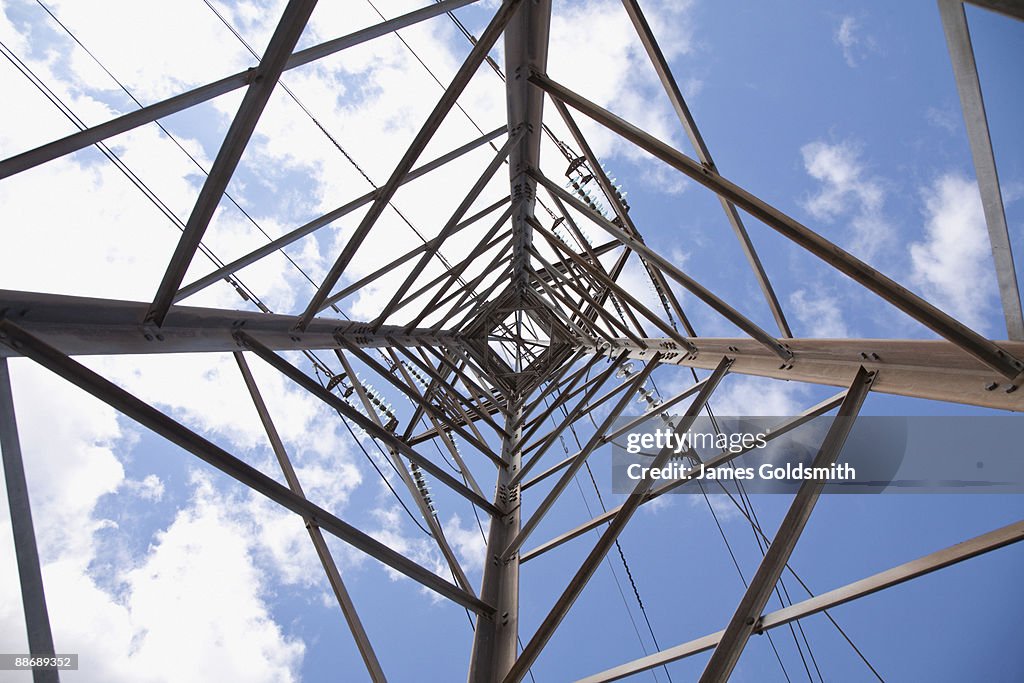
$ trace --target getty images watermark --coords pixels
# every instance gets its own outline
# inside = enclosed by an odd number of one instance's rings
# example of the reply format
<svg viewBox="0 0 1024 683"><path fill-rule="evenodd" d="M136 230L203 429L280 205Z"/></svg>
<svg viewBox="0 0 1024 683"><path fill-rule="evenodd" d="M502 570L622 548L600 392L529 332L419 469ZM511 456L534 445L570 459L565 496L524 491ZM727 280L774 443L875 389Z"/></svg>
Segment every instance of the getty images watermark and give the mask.
<svg viewBox="0 0 1024 683"><path fill-rule="evenodd" d="M613 491L630 494L640 480L657 480L655 491L662 493L701 493L701 487L684 485L694 481L718 482L732 489L741 486L748 493L794 493L805 481L822 482L825 493L957 492L1024 493L1024 460L1018 456L1024 432L1024 416L893 417L863 416L857 419L830 417L700 417L681 430L681 419L662 414L630 428L614 440L612 456ZM837 420L849 420L849 436L835 457L818 458L823 440ZM618 425L626 426L637 418L621 417Z"/></svg>
<svg viewBox="0 0 1024 683"><path fill-rule="evenodd" d="M685 455L692 465L676 460L657 468L635 462L628 465L627 476L632 480L648 478L666 480L691 478L717 480L753 480L757 477L767 481L778 480L856 480L856 470L848 463L834 463L827 467L810 467L803 464L786 463L782 466L767 462L757 467L731 465L711 466L692 456L699 450L711 449L730 454L737 454L768 447L768 432L736 432L729 434L718 432L707 433L688 431L679 433L668 427L655 429L651 432L631 432L627 434L625 451L629 454L636 455L653 450L659 452L668 449L676 459Z"/></svg>

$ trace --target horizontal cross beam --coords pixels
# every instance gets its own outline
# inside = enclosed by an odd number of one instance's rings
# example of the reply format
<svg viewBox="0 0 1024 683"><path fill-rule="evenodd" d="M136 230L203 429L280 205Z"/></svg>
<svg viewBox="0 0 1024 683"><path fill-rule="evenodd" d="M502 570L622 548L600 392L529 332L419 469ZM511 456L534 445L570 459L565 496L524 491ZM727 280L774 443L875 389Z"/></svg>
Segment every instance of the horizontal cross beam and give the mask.
<svg viewBox="0 0 1024 683"><path fill-rule="evenodd" d="M861 366L879 373L871 391L1015 411L1024 411L1024 394L1002 375L954 344L943 340L832 339L787 339L786 344L794 352L794 359L785 363L757 342L747 338L702 338L687 338L697 350L691 354L670 339L644 339L646 350L625 339L616 340L610 352L628 348L631 358L643 360L655 352L663 354L660 362L697 368L712 369L724 353L736 359L730 372L819 384L846 387L851 373ZM1015 356L1024 357L1024 342L1000 341L1000 345ZM602 347L593 350L608 353L608 349Z"/></svg>
<svg viewBox="0 0 1024 683"><path fill-rule="evenodd" d="M0 290L0 317L6 317L69 355L100 355L238 351L241 347L233 336L239 329L257 333L264 344L277 351L338 348L337 338L343 338L360 347L383 347L395 342L407 346L459 344L459 340L449 334L416 329L406 333L402 327L384 326L376 333L370 333L367 323L317 318L302 334L291 331L295 321L293 316L239 310L176 306L171 309L161 328L145 323L147 303L4 290ZM0 346L0 357L19 354L6 347Z"/></svg>

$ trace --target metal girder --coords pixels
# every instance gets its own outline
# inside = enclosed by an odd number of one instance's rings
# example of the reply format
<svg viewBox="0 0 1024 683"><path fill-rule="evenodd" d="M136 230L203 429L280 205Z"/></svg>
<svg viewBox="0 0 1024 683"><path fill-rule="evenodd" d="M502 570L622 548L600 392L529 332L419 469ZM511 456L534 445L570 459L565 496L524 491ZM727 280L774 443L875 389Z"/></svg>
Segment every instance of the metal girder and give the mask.
<svg viewBox="0 0 1024 683"><path fill-rule="evenodd" d="M522 440L518 431L513 429L512 433L503 438L501 456L506 466L498 469L494 504L502 509L503 513L492 518L489 528L480 597L496 607L493 615L480 615L476 621L469 667L468 683L499 683L513 665L517 655L519 618L519 561L517 557L501 560L501 551L512 537L519 532L521 517L521 507L518 487L510 483L510 476L520 467L522 451L514 445ZM522 407L521 402L510 406L510 424L518 424Z"/></svg>
<svg viewBox="0 0 1024 683"><path fill-rule="evenodd" d="M532 242L530 220L534 215L536 200L536 182L528 175L528 171L539 168L544 94L527 80L534 70L546 71L551 13L551 0L530 0L521 4L505 32L504 40L506 67L506 89L507 119L509 130L519 127L524 129L525 135L509 155L509 177L512 197L515 201L512 222L513 230L512 283L521 293L526 291L529 260L528 248Z"/></svg>
<svg viewBox="0 0 1024 683"><path fill-rule="evenodd" d="M477 401L468 399L455 389L454 382L446 383L443 376L437 372L427 357L426 353L420 348L422 358L418 360L414 354L396 344L391 348L398 348L409 360L417 365L432 379L440 383L446 393L454 398L453 403L462 418L469 425L473 425L477 420L470 418L463 405L473 411L478 419L484 421L500 436L507 436L508 432L492 419L489 412ZM453 373L474 396L487 395L485 390L466 376L444 353L428 346L427 351L439 359L441 367L450 369ZM483 438L478 432L478 439L483 442ZM457 347L447 347L453 350ZM491 453L492 460L495 454ZM497 457L496 462L501 459Z"/></svg>
<svg viewBox="0 0 1024 683"><path fill-rule="evenodd" d="M405 295L392 309L388 314L391 315L437 287L434 297L444 298L444 294L461 276L465 270L476 263L476 259L508 239L511 234L511 228L495 235L511 213L511 208L507 208L474 248L473 252L447 270L440 272L435 278L419 287L414 291ZM415 329L428 314L436 311L437 303L423 306L419 314L414 314L414 318L402 326L405 331ZM378 317L371 326L374 328L382 323L382 318ZM460 293L456 291L447 298L448 302L453 299Z"/></svg>
<svg viewBox="0 0 1024 683"><path fill-rule="evenodd" d="M960 0L937 0L964 117L989 237L1004 316L1009 339L1024 340L1024 317L999 180L973 47L963 4Z"/></svg>
<svg viewBox="0 0 1024 683"><path fill-rule="evenodd" d="M459 297L430 329L439 330L448 324L449 320L470 306L476 307L475 301L483 300L504 280L511 271L510 258L506 256L511 249L510 241L482 270L462 291ZM476 287L496 272L500 273L493 283L480 293L475 293ZM465 313L456 327L462 326L470 320L470 316ZM500 271L496 270L503 264L507 264Z"/></svg>
<svg viewBox="0 0 1024 683"><path fill-rule="evenodd" d="M637 0L623 0L623 4L671 103L693 146L699 161L713 171L717 172L714 162L678 85ZM725 214L739 241L743 252L749 262L782 336L788 338L793 336L773 288L735 206L725 198L719 197Z"/></svg>
<svg viewBox="0 0 1024 683"><path fill-rule="evenodd" d="M437 420L431 416L427 415L437 437L439 437L458 467L461 475L469 486L480 495L484 495L471 470L464 461L454 441L454 437L450 435L449 431ZM426 397L420 394L415 381L408 370L403 364L393 349L389 348L387 353L410 387L420 396L419 401L427 401Z"/></svg>
<svg viewBox="0 0 1024 683"><path fill-rule="evenodd" d="M316 4L316 0L289 0L257 70L257 74L249 85L205 181L159 286L151 307L147 314L147 321L161 326L197 249L234 172L292 52L301 35Z"/></svg>
<svg viewBox="0 0 1024 683"><path fill-rule="evenodd" d="M145 323L147 303L0 290L0 317L6 317L69 355L100 355L235 351L241 349L233 334L241 329L258 334L263 343L274 350L332 349L338 347L338 339L343 338L359 347L383 347L395 342L408 346L429 345L433 346L454 345L461 342L452 335L419 329L407 333L400 327L383 327L375 334L370 332L365 322L315 319L302 334L292 331L295 317L258 312L178 306L171 309L161 328ZM0 357L20 355L17 351L0 345Z"/></svg>
<svg viewBox="0 0 1024 683"><path fill-rule="evenodd" d="M1 178L244 86L248 92L196 205L153 304L0 291L0 427L6 466L14 426L5 358L25 354L303 518L373 681L385 679L321 533L322 528L478 614L470 666L470 681L521 681L639 506L685 483L640 484L625 502L529 552L520 552L524 541L590 452L649 417L698 392L679 429L689 427L726 371L843 386L853 372L873 374L875 391L1024 411L1024 393L1014 392L1024 375L1024 327L996 171L963 10L957 0L939 0L966 118L1012 343L988 341L803 226L720 176L636 0L622 1L696 151L696 162L545 77L551 0L505 0L386 183L179 289L183 276L280 73L371 38L467 4L472 0L446 0L315 47L289 54L302 30L295 7L311 7L316 0L292 0L259 68L250 69L1 162ZM246 348L385 443L460 585L445 581L307 501L240 349ZM646 246L568 111L570 105L715 191L751 265L786 343L769 335ZM190 352L233 351L288 485L280 485L68 358L70 354ZM942 335L948 341L791 339L788 325L739 214L738 206ZM766 615L761 613L818 495L804 485L728 629L586 679L611 680L722 644L704 678L726 678L750 636L1024 538L1024 521ZM511 196L462 221L487 178L480 180L438 236L333 294L348 264L400 186L518 127L508 141ZM176 306L171 305L368 204L369 211L301 317ZM339 350L344 347L409 396L417 408L403 438L383 427L360 384L355 387L371 416L366 419L273 350L333 349L353 380L352 367ZM412 167L505 27L507 125L416 169ZM715 369L710 377L626 425L610 429L619 405L580 451L524 483L525 476L565 429L640 383L661 363ZM403 457L419 465L491 515L481 596L477 599L441 528L410 481ZM520 562L524 562L606 523L606 529L517 660ZM618 215L616 222L602 221L538 172L545 89L564 118ZM461 275L510 234L492 239L498 225L464 260L425 286L419 278L446 238L507 203L512 239L468 285ZM343 322L314 316L392 269L418 257L419 262L379 316L370 322ZM668 283L668 272L755 339L696 338ZM685 337L615 282L635 250L689 334ZM561 381L584 355L647 360L646 369L599 399L594 398L615 367L584 383L590 365ZM535 216L537 182L546 183L567 225L580 241L582 254L559 243ZM498 465L494 504L490 503L459 456L450 429ZM867 389L855 386L771 430L772 439L839 404L855 413ZM440 437L467 478L466 486L411 448L416 440ZM612 233L617 241L590 248L562 204L564 200ZM544 478L569 469L523 527L521 493ZM405 326L384 326L389 316L420 297L430 300ZM548 417L582 395L563 421L526 447ZM421 394L395 349L428 374L433 383ZM975 4L1024 19L1018 2L979 0ZM523 321L535 321L551 341L546 349L526 338ZM477 422L487 422L503 440L500 457L485 439ZM830 433L818 456L823 461L838 452L843 436ZM359 348L387 348L394 365L390 371ZM513 348L510 364L487 346L491 335ZM532 244L536 232L551 243L556 257L549 262ZM668 338L647 338L637 313L647 316ZM614 266L607 270L596 256L624 245ZM551 391L555 402L532 422L525 419ZM630 321L620 324L606 305L609 296ZM431 329L416 329L427 316L448 311ZM741 454L722 452L704 464L715 467ZM434 428L410 438L425 415ZM555 381L528 405L541 382ZM475 287L496 275L482 294ZM486 173L497 172L501 152ZM523 457L537 449L524 469Z"/></svg>
<svg viewBox="0 0 1024 683"><path fill-rule="evenodd" d="M701 683L717 683L728 680L743 650L795 547L825 484L825 479L807 479L802 483L735 612L700 678ZM863 403L870 390L875 374L861 367L857 372L835 418L832 422L812 463L811 468L827 468L835 462L843 447Z"/></svg>
<svg viewBox="0 0 1024 683"><path fill-rule="evenodd" d="M408 174L478 68L514 13L521 0L505 0L500 7L421 128L353 233L299 320L296 328L303 331L323 307L325 301L365 238L396 192L404 177Z"/></svg>
<svg viewBox="0 0 1024 683"><path fill-rule="evenodd" d="M38 657L54 657L55 650L47 607L36 538L32 518L29 495L17 426L8 362L6 358L0 357L0 445L14 544L29 650L32 655ZM59 672L55 669L35 668L33 672L34 683L59 683Z"/></svg>
<svg viewBox="0 0 1024 683"><path fill-rule="evenodd" d="M467 283L449 295L448 292L471 265L475 265L480 258L496 244L508 238L511 234L511 229L504 231L490 242L487 241L496 230L506 223L512 212L511 207L503 212L492 228L460 263L456 265L446 273L448 279L422 308L420 313L415 315L407 325L405 329L413 329L422 323L424 319L436 311L440 307L458 297L463 289L471 289ZM495 259L505 252L504 247L495 254ZM486 272L486 268L480 272Z"/></svg>
<svg viewBox="0 0 1024 683"><path fill-rule="evenodd" d="M598 262L589 266L585 260L558 240L546 230L537 230L552 247L557 252L561 252L580 268L589 268L598 280L603 282L608 291L617 296L630 307L634 308L642 315L660 329L685 347L688 343L686 339L674 330L672 326L663 320L629 292L619 285L605 272ZM558 196L553 194L556 200Z"/></svg>
<svg viewBox="0 0 1024 683"><path fill-rule="evenodd" d="M827 592L807 599L759 617L754 626L754 632L759 633L852 601L972 558L1024 540L1024 522L1015 522L999 529L976 537ZM576 683L604 683L621 679L716 647L724 634L724 630L690 641L581 679Z"/></svg>
<svg viewBox="0 0 1024 683"><path fill-rule="evenodd" d="M397 302L390 313L408 305L442 283L434 297L443 297L443 293L450 289L468 267L476 262L476 258L484 254L509 238L512 230L506 230L499 234L494 234L508 219L512 212L512 208L506 208L491 227L485 232L483 237L470 254L450 269L442 271L431 281ZM423 307L422 312L414 313L415 317L410 322L403 325L402 330L415 330L429 313L433 312L438 304L434 303ZM356 287L354 283L329 298L339 301L350 294L359 290L363 285ZM474 222L484 214L488 213L501 204L496 204L459 223L458 228ZM391 265L375 270L372 280L376 280L378 275L391 271ZM412 257L408 254L399 258L401 262L406 262ZM458 292L450 297L454 300ZM369 279L365 278L359 281L364 282ZM418 254L421 250L415 250Z"/></svg>
<svg viewBox="0 0 1024 683"><path fill-rule="evenodd" d="M968 0L968 3L994 11L1019 20L1024 20L1024 4L1019 0Z"/></svg>
<svg viewBox="0 0 1024 683"><path fill-rule="evenodd" d="M473 293L467 290L464 294L466 298L458 302L434 327L446 325L451 318L461 314L461 318L452 326L461 332L479 318L476 314L492 302L489 298L494 291L501 285L509 281L513 269L510 256L505 266L491 284L483 292Z"/></svg>
<svg viewBox="0 0 1024 683"><path fill-rule="evenodd" d="M530 251L563 293L563 299L568 299L569 295L565 291L563 283L576 292L580 299L580 306L570 306L570 310L577 308L582 308L582 303L586 303L595 314L603 319L612 332L618 330L636 343L642 343L642 339L632 332L625 323L618 320L604 308L601 302L594 298L580 282L574 271L566 267L565 272L573 276L567 279L553 267L536 249L531 246ZM598 326L596 319L591 322L591 328L601 332L601 336L605 336L607 332ZM538 275L537 280L546 289L550 288ZM581 316L581 321L586 319Z"/></svg>
<svg viewBox="0 0 1024 683"><path fill-rule="evenodd" d="M501 437L507 435L507 431L492 420L489 413L478 400L470 400L455 389L454 382L446 382L433 366L432 362L423 348L416 349L417 353L413 353L406 349L398 347L401 352L427 374L437 386L434 396L443 410L446 399L448 404L476 436L478 442L487 442L476 424L477 420L485 421ZM472 393L476 393L466 381L465 374L447 357L447 353L456 347L448 347L440 352L430 347L429 351L440 360L439 367L451 369L455 376L459 378ZM483 453L499 467L505 466L501 458L491 451ZM417 412L429 413L425 405L417 406ZM474 412L475 418L466 411L467 407ZM451 424L452 420L445 420Z"/></svg>
<svg viewBox="0 0 1024 683"><path fill-rule="evenodd" d="M520 442L516 444L520 449L533 436L547 418L559 407L575 396L573 389L576 385L600 360L602 356L595 353L590 360L571 377L567 384L559 388L558 395L545 409L540 415L526 423L522 423L523 430ZM543 402L546 398L551 386L549 385L530 405L523 413L524 418ZM563 365L554 381L563 376L572 366L572 362L568 362ZM586 384L595 385L600 385L605 379L600 376ZM577 352L573 358L578 358L581 354Z"/></svg>
<svg viewBox="0 0 1024 683"><path fill-rule="evenodd" d="M1024 370L1024 365L1018 357L964 325L936 307L789 216L668 145L604 109L540 74L535 74L530 78L553 97L562 101L615 132L746 211L759 220L889 302L942 337L954 343L981 360L1007 378L1016 382Z"/></svg>
<svg viewBox="0 0 1024 683"><path fill-rule="evenodd" d="M551 374L546 380L544 389L526 405L520 418L520 424L528 429L535 423L542 420L530 417L535 409L539 408L545 398L549 396L553 391L570 392L571 387L575 386L577 380L587 373L589 368L597 361L593 359L576 370L573 374L566 377L574 364L584 357L585 350L578 350L558 368L553 368ZM570 397L576 392L571 392ZM581 391L583 387L575 391ZM530 437L526 436L524 440Z"/></svg>
<svg viewBox="0 0 1024 683"><path fill-rule="evenodd" d="M521 653L509 675L504 679L504 683L517 683L521 681L589 581L595 571L642 502L653 484L653 480L645 478L640 480L634 490L612 520L539 627ZM723 357L679 422L674 428L677 433L686 433L731 365L731 358ZM666 448L654 458L651 468L662 467L672 454L672 449Z"/></svg>
<svg viewBox="0 0 1024 683"><path fill-rule="evenodd" d="M417 393L412 390L368 354L354 345L349 344L346 340L340 339L341 344L358 359L383 379L414 401ZM425 411L431 414L462 437L475 448L499 464L500 460L498 455L493 453L483 440L467 432L462 428L450 422L443 413L428 403L424 403L423 406Z"/></svg>
<svg viewBox="0 0 1024 683"><path fill-rule="evenodd" d="M373 683L386 683L386 678L333 557L320 529L312 519L305 518L305 525L313 545L354 639L357 648ZM246 386L287 483L292 492L306 498L279 433L242 352L235 352L234 356Z"/></svg>
<svg viewBox="0 0 1024 683"><path fill-rule="evenodd" d="M596 399L581 400L577 410L570 414L573 423L592 413L602 405L613 398L629 386L631 382L627 379ZM555 426L523 449L524 455L542 447L551 436L563 431L569 425L564 425L565 420L556 423L554 419L551 419ZM593 386L595 380L602 380L601 375L594 378L585 385L572 393L575 394ZM523 484L525 489L527 484Z"/></svg>
<svg viewBox="0 0 1024 683"><path fill-rule="evenodd" d="M253 83L260 75L259 69L251 68L121 116L39 147L0 161L0 179L5 178L165 117L192 107ZM294 53L286 61L284 69L289 70L450 11L477 1L473 0L444 0L381 23Z"/></svg>
<svg viewBox="0 0 1024 683"><path fill-rule="evenodd" d="M661 363L709 369L714 367L717 358L726 353L736 359L731 372L835 386L846 386L851 372L862 366L880 372L871 390L877 392L1024 412L1024 392L1019 391L1001 375L950 342L939 340L832 339L790 339L785 341L794 354L794 361L783 363L757 343L745 338L689 338L697 350L691 353L679 348L671 339L644 339L648 349L642 349L621 338L610 350L628 349L632 358L643 360L656 351L663 353ZM1024 342L1000 342L1008 353L1024 358ZM606 352L606 347L596 347Z"/></svg>
<svg viewBox="0 0 1024 683"><path fill-rule="evenodd" d="M110 406L241 483L304 518L313 520L318 526L345 542L436 592L477 613L491 614L494 607L478 599L337 517L321 507L296 494L286 487L102 377L8 320L0 320L0 343L17 348L20 353L79 387ZM369 420L356 413L368 424L373 425ZM272 352L264 348L264 353L273 356ZM493 507L486 501L487 508Z"/></svg>

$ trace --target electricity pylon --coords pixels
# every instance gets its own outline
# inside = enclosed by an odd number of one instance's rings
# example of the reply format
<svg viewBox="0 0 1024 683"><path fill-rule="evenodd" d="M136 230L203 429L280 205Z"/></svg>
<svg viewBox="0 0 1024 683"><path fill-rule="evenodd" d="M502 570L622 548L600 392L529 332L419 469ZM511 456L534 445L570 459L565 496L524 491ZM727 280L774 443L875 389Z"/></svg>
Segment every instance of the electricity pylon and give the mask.
<svg viewBox="0 0 1024 683"><path fill-rule="evenodd" d="M773 429L774 436L831 411L851 420L836 420L820 446L816 462L834 462L864 401L872 391L1018 411L1024 408L1024 322L970 39L961 2L939 1L987 217L1009 340L987 338L720 173L637 0L623 0L625 11L695 152L688 155L564 86L546 73L551 0L504 0L384 185L187 284L183 280L269 99L285 72L471 3L467 0L446 0L316 46L295 50L316 2L290 0L258 65L1 161L2 179L239 89L245 93L152 300L137 302L0 290L0 431L30 647L37 656L54 653L24 479L6 357L26 356L302 518L372 680L386 677L324 539L330 534L476 614L469 681L522 681L638 508L686 482L640 482L622 504L552 539L527 548L536 528L592 453L612 439L614 422L638 396L646 404L642 420L679 406L678 430L684 430L706 406L727 372L840 387L839 393ZM248 364L254 360L268 364L383 445L452 573L449 581L370 536L306 497ZM716 194L778 330L764 329L647 244L621 189L606 172L576 122L582 114ZM74 360L78 355L233 352L288 485L281 484ZM1015 524L777 611L763 612L822 488L819 481L802 485L726 629L589 677L588 681L609 681L713 648L702 681L727 680L750 636L1022 539L1024 524ZM743 220L753 218L899 309L937 336L935 341L795 338ZM238 271L360 209L365 212L307 305L295 315L186 306L185 299L224 280L244 294ZM489 144L495 153L440 231L371 274L356 279L347 270L401 186ZM503 39L507 124L427 162L422 153L477 71ZM595 529L600 537L533 634L519 630L519 577L525 563ZM473 504L490 522L482 586L472 586L444 534L428 480ZM398 268L406 275L374 321L341 320L337 304ZM738 338L706 338L695 333L675 292L678 286L743 332ZM647 383L655 369L670 365L711 372L674 397L654 396ZM603 406L604 418L580 450L555 463L544 458L568 429ZM653 307L622 285L620 279L629 258L639 259L659 301ZM327 350L337 361L322 384L282 354ZM442 247L458 234L481 234L465 258L429 278ZM545 135L565 157L567 180L556 182L540 157ZM489 182L507 169L508 194L471 214ZM425 455L424 445L433 440L455 461L460 477ZM393 408L373 383L406 397L413 406L408 416ZM1017 20L1024 18L1019 2L978 2ZM557 139L545 116L555 119L571 140ZM471 469L484 465L495 482L476 480ZM56 671L36 671L37 680L56 680ZM594 244L587 230L605 237Z"/></svg>

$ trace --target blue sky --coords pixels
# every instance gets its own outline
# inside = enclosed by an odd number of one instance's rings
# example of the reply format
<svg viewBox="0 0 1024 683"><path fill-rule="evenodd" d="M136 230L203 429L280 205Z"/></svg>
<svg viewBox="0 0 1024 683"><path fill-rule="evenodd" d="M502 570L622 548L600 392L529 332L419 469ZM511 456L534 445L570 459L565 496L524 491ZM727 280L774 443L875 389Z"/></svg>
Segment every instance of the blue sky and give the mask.
<svg viewBox="0 0 1024 683"><path fill-rule="evenodd" d="M643 3L721 173L845 247L993 339L1005 338L986 234L952 73L935 2L727 3ZM246 680L363 680L361 664L300 522L37 367L14 361L15 392L58 651L80 651L84 665L71 681ZM151 298L179 232L92 148L0 182L1 288L142 300ZM1020 621L1024 548L1011 547L834 610L833 615L886 680L1021 680L1024 658L1011 640ZM1017 520L1024 509L1019 496L823 496L791 562L812 589L822 592ZM113 3L101 13L92 3L52 2L47 5L136 97L147 104L247 67L254 60L202 1ZM383 183L442 90L402 43L389 36L286 74L283 80L374 182ZM621 540L660 646L677 644L724 627L743 588L702 496L672 496L640 512ZM629 193L631 215L651 245L769 331L774 324L716 198L579 116L596 153ZM335 415L257 361L251 362L309 496L429 567L444 571L440 556L400 508ZM228 191L270 235L285 232L371 189L368 182L285 94L277 91ZM549 75L690 153L688 145L618 2L555 2ZM463 681L472 633L465 613L338 542L330 545L391 680ZM204 357L88 358L86 363L278 479L280 475L229 354ZM929 338L927 330L747 216L743 217L797 337ZM617 553L612 552L533 669L537 681L572 680L655 650ZM969 6L968 13L1014 248L1024 251L1024 132L1020 125L1024 24ZM134 108L133 103L36 3L18 0L1 2L0 38L91 126ZM204 176L154 125L109 140L110 147L182 218L187 217ZM6 60L0 63L0 156L9 157L74 129ZM494 152L485 147L399 192L394 203L424 235L438 230ZM729 376L711 402L719 414L792 415L837 390ZM484 66L448 118L422 158L427 160L504 123L503 85ZM578 540L523 566L522 635L526 641L594 540ZM163 120L165 127L208 168L242 95L234 93ZM314 289L288 261L278 255L242 271L243 282L275 311L299 313ZM470 47L443 16L401 34L441 82L447 84ZM802 623L826 680L870 680L868 670L820 614ZM470 505L434 485L440 517L473 582L479 582L484 551ZM25 649L8 520L0 518L0 652ZM388 211L342 282L351 282L419 242L398 214ZM318 282L360 219L357 213L287 249L294 262ZM228 261L267 241L244 215L225 200L204 242ZM319 4L300 48L380 21L366 1ZM538 529L527 548L593 516L600 504L585 472ZM212 4L262 53L284 2ZM760 556L749 527L727 500L713 503L744 575L751 577ZM975 415L992 411L872 394L865 413ZM752 638L734 680L785 680L765 637ZM400 269L342 302L347 316L372 318L405 273ZM734 337L738 331L689 294L679 295L699 334ZM792 680L807 677L787 628L772 635ZM189 300L194 305L252 308L220 283ZM765 530L775 530L788 502L779 495L754 501ZM497 3L484 1L457 14L478 36ZM639 298L654 301L642 270L634 260L622 280ZM707 653L669 667L675 681L695 678ZM654 375L665 393L687 385L682 372L667 367ZM561 181L564 159L545 141L541 166ZM462 443L482 487L490 488L488 462ZM592 457L593 472L605 492L611 486L607 453ZM475 206L481 207L509 191L501 170ZM484 229L473 228L443 253L454 262ZM425 3L373 2L389 18ZM210 271L209 262L197 257L185 282ZM403 416L410 405L375 382ZM787 578L794 601L806 596Z"/></svg>

